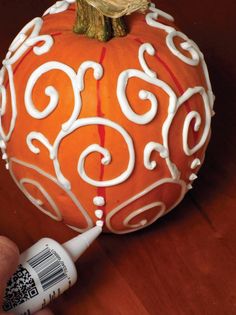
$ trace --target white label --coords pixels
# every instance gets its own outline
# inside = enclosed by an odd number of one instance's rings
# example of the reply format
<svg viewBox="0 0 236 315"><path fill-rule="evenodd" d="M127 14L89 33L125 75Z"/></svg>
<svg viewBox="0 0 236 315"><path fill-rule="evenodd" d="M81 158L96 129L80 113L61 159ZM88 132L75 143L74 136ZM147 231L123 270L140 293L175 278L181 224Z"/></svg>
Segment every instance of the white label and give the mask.
<svg viewBox="0 0 236 315"><path fill-rule="evenodd" d="M17 270L8 283L4 298L3 309L6 312L12 312L18 315L29 315L45 307L49 303L69 288L76 282L77 276L74 265L71 259L64 249L55 241L48 239L42 239L28 250L21 255L20 263Z"/></svg>

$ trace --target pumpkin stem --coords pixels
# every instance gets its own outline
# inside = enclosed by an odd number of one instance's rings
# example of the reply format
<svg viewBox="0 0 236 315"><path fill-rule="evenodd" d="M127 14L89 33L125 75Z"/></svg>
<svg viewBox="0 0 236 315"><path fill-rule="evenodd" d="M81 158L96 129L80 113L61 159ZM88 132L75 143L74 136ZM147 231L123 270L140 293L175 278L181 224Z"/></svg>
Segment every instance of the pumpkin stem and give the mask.
<svg viewBox="0 0 236 315"><path fill-rule="evenodd" d="M123 15L130 14L136 11L140 11L144 12L148 6L148 0L126 0L127 4L124 6L124 0L121 6L120 0L76 0L77 4L77 16L76 21L74 27L74 32L80 34L86 34L88 37L96 39L100 41L107 41L114 37L122 37L127 35L127 28L124 19Z"/></svg>

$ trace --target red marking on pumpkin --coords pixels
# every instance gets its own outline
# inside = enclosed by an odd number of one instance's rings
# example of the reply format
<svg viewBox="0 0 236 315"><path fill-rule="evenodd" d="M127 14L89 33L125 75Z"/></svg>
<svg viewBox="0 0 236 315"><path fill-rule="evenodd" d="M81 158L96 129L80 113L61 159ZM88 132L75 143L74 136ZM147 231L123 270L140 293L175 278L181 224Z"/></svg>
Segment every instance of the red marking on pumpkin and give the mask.
<svg viewBox="0 0 236 315"><path fill-rule="evenodd" d="M62 32L57 32L49 34L53 37L57 36L62 35Z"/></svg>
<svg viewBox="0 0 236 315"><path fill-rule="evenodd" d="M176 86L180 94L180 95L184 94L184 90L181 85L177 78L168 65L158 54L157 50L154 57L156 58L156 60L160 62L169 75ZM199 133L194 131L194 121L191 122L191 127L193 131L193 136L195 143L197 142ZM188 113L192 111L189 101L186 101L185 103L185 107ZM139 38L135 38L134 40L139 43L141 44L145 44Z"/></svg>
<svg viewBox="0 0 236 315"><path fill-rule="evenodd" d="M23 57L18 63L13 71L13 74L15 74L20 66L28 55L30 54L33 49L33 47L31 47L25 54ZM9 79L7 79L6 84L6 88L8 87L9 83Z"/></svg>
<svg viewBox="0 0 236 315"><path fill-rule="evenodd" d="M102 111L102 104L100 92L100 80L97 80L97 116L100 117L104 117L104 113ZM105 145L105 129L104 125L98 125L98 131L100 139L100 143L101 147L104 147ZM98 196L102 196L106 201L106 192L105 187L99 187L98 186L97 191ZM99 62L102 66L104 61L106 53L106 48L104 47L103 46L100 58ZM99 181L102 181L104 176L104 166L105 165L101 164ZM100 207L104 212L105 210L105 206L101 207Z"/></svg>

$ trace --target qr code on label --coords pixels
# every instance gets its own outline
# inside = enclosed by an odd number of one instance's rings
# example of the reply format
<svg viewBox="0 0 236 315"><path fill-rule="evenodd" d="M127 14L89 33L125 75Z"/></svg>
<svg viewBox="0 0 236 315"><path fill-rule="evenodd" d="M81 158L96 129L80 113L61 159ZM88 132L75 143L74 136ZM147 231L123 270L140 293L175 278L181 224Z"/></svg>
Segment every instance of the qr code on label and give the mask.
<svg viewBox="0 0 236 315"><path fill-rule="evenodd" d="M27 269L26 269L21 265L19 265L17 270L15 273L8 282L3 303L3 309L4 311L8 311L23 303L36 296L39 294L34 281Z"/></svg>

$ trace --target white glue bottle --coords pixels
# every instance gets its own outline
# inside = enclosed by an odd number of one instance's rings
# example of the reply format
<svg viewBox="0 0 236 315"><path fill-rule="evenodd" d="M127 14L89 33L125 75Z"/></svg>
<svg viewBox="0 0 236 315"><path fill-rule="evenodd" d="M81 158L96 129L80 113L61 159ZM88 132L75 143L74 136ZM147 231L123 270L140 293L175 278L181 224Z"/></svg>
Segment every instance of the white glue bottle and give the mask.
<svg viewBox="0 0 236 315"><path fill-rule="evenodd" d="M50 238L44 238L38 241L37 243L20 255L20 263L16 272L9 281L5 294L3 309L6 312L12 312L17 315L30 315L40 310L77 282L77 273L75 263L78 259L101 233L103 228L96 226L88 231L70 240L62 245Z"/></svg>

